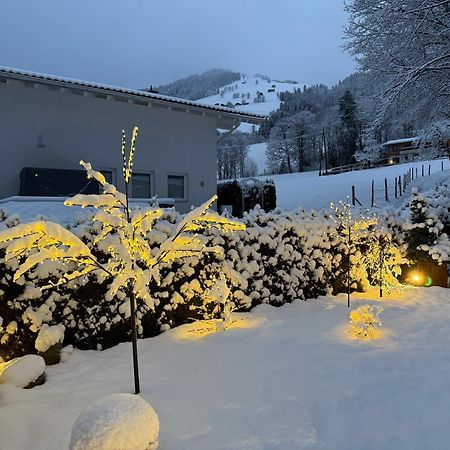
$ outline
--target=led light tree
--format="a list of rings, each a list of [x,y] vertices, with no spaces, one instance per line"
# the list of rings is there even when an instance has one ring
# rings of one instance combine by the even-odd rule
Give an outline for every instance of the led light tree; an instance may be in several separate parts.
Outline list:
[[[332,220],[336,223],[336,227],[335,231],[344,249],[346,259],[345,263],[346,267],[347,305],[350,308],[350,299],[351,295],[352,281],[355,277],[357,270],[356,270],[363,260],[363,256],[358,248],[367,241],[369,233],[369,228],[377,223],[376,217],[368,217],[361,215],[353,217],[351,206],[348,202],[344,202],[340,201],[338,205],[331,203],[331,208],[332,212],[331,216]]]
[[[363,259],[366,270],[371,283],[379,286],[379,296],[383,298],[383,289],[389,292],[391,287],[400,284],[398,278],[401,274],[401,265],[406,264],[408,261],[404,256],[403,248],[395,241],[395,238],[391,232],[383,227],[372,230],[370,235],[369,248]]]
[[[135,394],[140,392],[137,346],[136,313],[136,299],[143,301],[154,310],[154,303],[148,286],[151,279],[159,280],[159,267],[165,263],[170,263],[178,259],[198,255],[204,252],[222,252],[221,248],[208,246],[206,238],[200,234],[203,229],[212,228],[230,231],[246,229],[244,224],[221,216],[208,209],[217,198],[216,195],[199,207],[190,211],[178,225],[173,234],[159,246],[156,252],[152,252],[147,236],[163,213],[162,209],[132,210],[129,201],[129,184],[132,174],[133,160],[138,129],[134,127],[130,148],[127,152],[125,132],[122,132],[123,175],[126,189],[124,193],[119,192],[114,185],[108,183],[100,172],[93,170],[91,164],[81,161],[80,164],[86,169],[88,178],[97,181],[103,190],[102,194],[83,195],[79,194],[65,201],[66,206],[77,206],[94,208],[93,221],[100,223],[101,228],[92,245],[107,256],[106,261],[101,261],[92,253],[92,249],[72,233],[58,224],[44,221],[37,221],[19,225],[0,232],[0,243],[6,243],[5,261],[18,259],[18,267],[14,274],[13,281],[17,281],[29,270],[47,260],[60,261],[64,270],[64,276],[56,282],[44,287],[49,288],[86,277],[90,274],[96,274],[100,281],[111,281],[106,296],[111,299],[121,292],[129,299],[131,316],[131,335],[133,355]]]

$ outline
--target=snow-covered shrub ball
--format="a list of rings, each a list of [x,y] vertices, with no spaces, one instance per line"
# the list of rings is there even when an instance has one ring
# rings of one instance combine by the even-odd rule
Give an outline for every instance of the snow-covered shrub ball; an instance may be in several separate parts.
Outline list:
[[[42,384],[45,380],[45,363],[43,357],[36,355],[26,355],[22,357],[13,359],[7,362],[0,364],[0,384],[10,384],[19,388],[30,388]]]
[[[349,332],[353,337],[364,340],[376,339],[378,336],[378,327],[381,326],[381,321],[379,316],[383,310],[383,306],[369,305],[363,305],[350,312],[350,322],[351,324]]]
[[[61,324],[50,326],[46,324],[43,324],[39,332],[35,342],[35,347],[38,352],[44,359],[47,365],[57,364],[60,360],[60,352],[62,343],[64,339],[64,331],[65,327]]]
[[[159,426],[158,416],[148,402],[136,395],[122,393],[109,395],[98,400],[91,404],[79,415],[72,428],[69,450],[156,450],[158,446]]]

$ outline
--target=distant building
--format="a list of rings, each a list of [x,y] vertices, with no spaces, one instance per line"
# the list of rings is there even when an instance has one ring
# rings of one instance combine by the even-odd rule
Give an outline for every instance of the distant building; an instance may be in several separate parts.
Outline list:
[[[432,148],[436,146],[436,143],[424,142],[420,137],[410,137],[412,138],[407,138],[388,141],[382,144],[384,149],[384,153],[390,164],[403,163],[420,159],[429,152]],[[450,150],[450,139],[439,141],[439,150],[442,155],[449,154]]]
[[[232,130],[242,122],[258,125],[264,120],[263,116],[161,95],[149,91],[129,89],[0,67],[0,198],[22,195],[57,197],[72,195],[86,188],[85,174],[78,164],[81,159],[89,162],[122,190],[124,186],[121,177],[122,164],[120,146],[122,129],[128,130],[128,138],[134,125],[139,126],[139,132],[130,194],[136,198],[148,198],[155,195],[164,198],[174,198],[177,210],[188,211],[191,205],[198,205],[216,193],[217,129]]]

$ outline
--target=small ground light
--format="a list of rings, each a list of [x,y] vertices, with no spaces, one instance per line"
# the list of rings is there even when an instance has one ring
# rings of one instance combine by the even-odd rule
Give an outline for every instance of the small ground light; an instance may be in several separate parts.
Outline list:
[[[409,283],[414,285],[418,286],[423,284],[424,278],[422,274],[418,272],[413,272],[409,275],[408,279]]]
[[[414,272],[410,273],[407,279],[408,283],[417,286],[423,286],[428,287],[432,285],[432,279],[430,276],[426,276],[419,272]]]

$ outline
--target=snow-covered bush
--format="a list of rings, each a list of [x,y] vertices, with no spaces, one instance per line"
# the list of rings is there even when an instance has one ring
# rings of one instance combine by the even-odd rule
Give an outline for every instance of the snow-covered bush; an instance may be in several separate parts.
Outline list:
[[[153,336],[166,329],[198,319],[221,318],[230,310],[245,311],[260,303],[278,305],[298,299],[314,298],[331,290],[331,281],[339,272],[339,255],[335,252],[330,222],[315,212],[282,212],[278,210],[269,213],[256,209],[243,218],[247,231],[225,232],[215,229],[202,230],[206,246],[223,249],[220,253],[209,253],[161,264],[157,279],[149,277],[148,282],[154,309],[144,302],[139,302],[136,310],[138,333],[141,337]],[[1,270],[6,271],[0,281],[0,287],[3,291],[0,309],[4,325],[15,322],[14,326],[0,328],[0,339],[5,340],[1,352],[4,359],[36,351],[35,342],[42,326],[64,325],[64,345],[70,344],[83,349],[107,348],[129,339],[129,323],[130,311],[124,295],[119,292],[114,296],[108,296],[109,281],[91,273],[84,277],[66,284],[56,283],[62,273],[59,263],[47,261],[23,275],[24,285],[11,284],[13,273],[18,266],[11,261],[0,265]],[[145,238],[153,253],[177,228],[184,218],[172,210],[166,210]],[[107,255],[92,246],[102,229],[98,223],[87,219],[70,229],[88,248],[100,262],[107,261]],[[226,277],[229,294],[225,300],[212,301],[211,288],[222,275]],[[57,285],[51,290],[40,291],[39,287],[49,283],[48,277]]]
[[[354,337],[365,340],[373,339],[377,337],[377,330],[381,323],[379,316],[383,310],[383,306],[377,306],[363,305],[350,312],[350,324],[349,333]]]
[[[220,182],[217,187],[218,199],[218,206],[220,210],[224,205],[231,206],[232,210],[227,212],[239,218],[243,217],[244,212],[248,212],[254,209],[258,204],[264,211],[273,211],[276,207],[276,188],[273,180],[260,180],[256,178],[246,178],[239,181],[236,180]]]
[[[420,193],[417,189],[413,189],[409,207],[410,216],[403,226],[406,236],[406,240],[408,244],[408,255],[411,260],[416,261],[423,261],[432,260],[438,263],[450,262],[450,241],[447,234],[444,231],[445,226],[441,218],[447,221],[450,196],[448,189],[442,188],[438,190],[438,196],[434,196],[434,208],[431,203],[426,193]]]
[[[157,414],[147,401],[136,395],[122,393],[109,395],[94,402],[80,413],[72,428],[71,438],[69,450],[156,450],[158,446],[159,428],[159,420]]]
[[[0,384],[10,384],[19,388],[29,388],[38,385],[43,384],[45,380],[45,361],[41,356],[35,355],[24,355],[24,356],[12,359],[12,360],[2,363],[0,361]]]
[[[216,229],[199,229],[205,246],[222,250],[203,254],[193,254],[181,260],[171,260],[160,265],[157,275],[147,278],[153,309],[145,302],[138,302],[136,311],[137,329],[139,337],[155,336],[165,330],[200,319],[220,319],[226,317],[229,311],[247,311],[258,304],[265,303],[277,306],[298,299],[310,299],[329,292],[347,292],[347,235],[340,222],[331,220],[330,215],[309,211],[283,211],[276,209],[270,213],[257,208],[243,216],[245,231],[228,232]],[[35,342],[42,328],[58,325],[64,326],[64,344],[83,349],[104,349],[130,339],[130,310],[127,295],[119,290],[115,295],[111,295],[109,279],[90,273],[85,277],[63,284],[57,283],[65,271],[59,261],[47,261],[33,268],[19,278],[18,284],[12,282],[14,273],[20,265],[18,261],[1,259],[0,267],[0,356],[7,360],[24,354],[37,352]],[[374,285],[384,288],[395,284],[401,266],[405,262],[409,208],[407,204],[401,211],[378,211],[378,224],[363,219],[358,230],[352,229],[351,260],[351,289],[362,289]],[[173,236],[185,217],[172,210],[162,210],[161,215],[147,234],[143,237],[152,255],[156,255],[162,243]],[[70,227],[70,231],[91,250],[92,255],[103,264],[108,262],[108,248],[94,245],[103,230],[102,224],[87,217]],[[429,214],[435,214],[442,223],[448,218],[448,207],[439,196],[443,192],[426,193]],[[226,279],[227,297],[215,289],[216,280]],[[4,217],[3,228],[18,226],[17,217]],[[57,285],[50,290],[40,290],[51,282]],[[4,256],[4,249],[0,249],[0,259]]]

